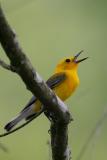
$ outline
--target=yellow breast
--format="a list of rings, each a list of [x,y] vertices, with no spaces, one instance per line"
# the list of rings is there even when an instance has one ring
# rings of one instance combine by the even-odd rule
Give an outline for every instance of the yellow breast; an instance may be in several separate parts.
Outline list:
[[[66,79],[59,85],[53,89],[56,94],[57,94],[60,99],[64,101],[65,100],[70,96],[72,95],[72,94],[75,90],[79,84],[79,79],[77,73],[72,71],[73,72],[69,71],[67,71],[65,72],[66,76]]]
[[[70,97],[75,90],[79,84],[79,79],[77,73],[73,71],[72,72],[70,71],[66,71],[65,73],[66,77],[64,81],[54,88],[53,90],[55,93],[60,99],[64,101],[69,97]],[[34,105],[34,111],[36,112],[40,111],[42,103],[41,105],[41,103],[38,99]]]

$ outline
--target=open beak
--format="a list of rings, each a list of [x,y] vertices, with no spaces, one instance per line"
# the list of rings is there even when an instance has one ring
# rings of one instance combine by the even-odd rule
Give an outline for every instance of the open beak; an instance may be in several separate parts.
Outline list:
[[[79,63],[87,59],[88,57],[78,60],[77,59],[81,54],[83,51],[84,50],[81,51],[74,56],[74,60],[72,60],[76,63]]]

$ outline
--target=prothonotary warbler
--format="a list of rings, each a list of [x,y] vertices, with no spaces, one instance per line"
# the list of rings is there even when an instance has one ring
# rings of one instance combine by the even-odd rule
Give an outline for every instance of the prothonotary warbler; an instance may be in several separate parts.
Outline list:
[[[60,61],[56,67],[55,72],[46,82],[47,84],[55,93],[62,101],[64,101],[69,97],[70,97],[75,90],[79,84],[79,78],[77,72],[77,70],[79,63],[87,59],[88,57],[78,60],[79,55],[83,52],[81,51],[73,57],[64,58],[62,61]],[[13,119],[7,124],[6,124],[4,128],[8,131],[9,131],[19,122],[24,119],[27,120],[31,118],[37,114],[41,109],[42,108],[42,104],[34,95],[29,102],[25,107],[19,114],[18,116]]]

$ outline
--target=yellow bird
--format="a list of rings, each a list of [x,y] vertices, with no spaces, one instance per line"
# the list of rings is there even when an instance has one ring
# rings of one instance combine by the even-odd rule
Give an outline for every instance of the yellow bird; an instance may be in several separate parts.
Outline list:
[[[55,93],[62,101],[64,101],[69,97],[70,97],[75,90],[79,84],[79,78],[77,72],[78,67],[79,63],[87,59],[88,57],[78,60],[77,59],[82,52],[83,51],[81,51],[73,57],[66,58],[64,59],[60,62],[58,64],[56,67],[54,75],[49,78],[46,83]],[[19,115],[10,121],[4,128],[8,131],[9,131],[19,122],[24,119],[27,120],[31,118],[40,112],[42,108],[42,104],[34,95],[29,102],[25,107],[19,114]]]

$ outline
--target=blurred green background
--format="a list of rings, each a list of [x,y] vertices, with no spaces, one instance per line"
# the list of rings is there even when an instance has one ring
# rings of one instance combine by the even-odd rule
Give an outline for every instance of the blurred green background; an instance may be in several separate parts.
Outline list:
[[[81,50],[84,50],[83,57],[89,55],[90,59],[81,64],[79,68],[80,85],[77,91],[66,103],[69,107],[74,117],[74,122],[69,125],[69,145],[72,150],[72,158],[75,160],[84,144],[99,118],[103,113],[105,108],[107,108],[107,36],[107,0],[33,0],[1,0],[1,3],[7,18],[12,27],[15,29],[22,47],[34,66],[45,81],[52,74],[56,64],[61,58],[73,55]],[[46,141],[50,139],[48,132],[50,124],[44,115],[43,115],[29,125],[16,133],[0,140],[4,144],[8,147],[9,151],[7,154],[0,150],[0,159],[5,160],[21,160],[25,159],[27,160],[32,159],[45,160],[49,159],[49,148]],[[23,83],[17,75],[0,68],[0,132],[3,132],[3,126],[23,108],[32,95],[29,91],[27,91]],[[102,127],[99,135],[93,140],[83,158],[83,160],[94,160],[107,159],[107,128],[106,126],[107,118]],[[0,58],[8,62],[8,60],[3,51],[0,47]]]

